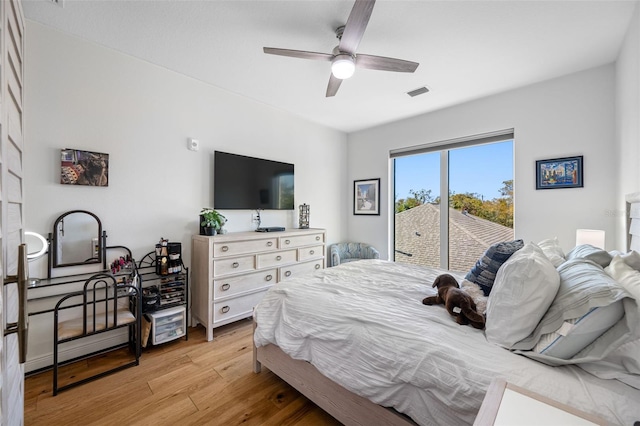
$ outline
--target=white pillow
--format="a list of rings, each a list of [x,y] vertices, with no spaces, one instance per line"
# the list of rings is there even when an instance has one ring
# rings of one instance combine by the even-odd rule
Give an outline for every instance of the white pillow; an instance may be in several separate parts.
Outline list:
[[[624,255],[614,257],[605,271],[617,281],[619,285],[634,297],[624,299],[625,317],[577,356],[594,358],[601,354],[605,355],[600,362],[582,364],[578,365],[598,377],[609,379],[614,378],[640,390],[640,306],[640,273],[628,265]]]
[[[565,255],[562,249],[559,244],[557,237],[553,237],[555,238],[542,240],[537,244],[546,256],[551,262],[556,268],[565,261]]]
[[[558,268],[561,280],[560,286],[556,296],[548,310],[531,335],[514,345],[515,349],[529,350],[534,348],[543,335],[559,331],[565,321],[581,318],[595,308],[605,307],[628,297],[628,293],[594,261],[582,258],[576,258],[566,262]],[[599,328],[605,327],[598,324],[592,324]],[[585,346],[592,342],[586,342]]]
[[[558,272],[539,247],[534,243],[527,243],[524,247],[513,254],[498,270],[495,281],[487,302],[486,326],[485,333],[488,341],[506,348],[510,348],[517,342],[528,336],[532,333],[554,299],[559,287],[560,280]]]
[[[625,312],[624,317],[574,356],[568,359],[563,359],[531,351],[516,350],[515,352],[550,365],[562,365],[575,364],[597,377],[604,379],[615,379],[640,390],[640,308],[637,303],[640,299],[640,276],[617,255],[611,262],[606,273],[595,263],[584,259],[576,259],[567,262],[558,268],[563,281],[565,276],[574,275],[570,281],[583,281],[574,279],[581,275],[585,282],[573,284],[573,304],[562,303],[563,307],[557,308],[555,300],[548,313],[555,311],[562,313],[563,309],[574,312],[585,308],[593,310],[594,305],[607,306],[621,301]],[[564,283],[562,283],[556,299],[566,299]],[[577,264],[592,264],[588,269]],[[547,314],[540,324],[546,323]],[[576,315],[570,315],[566,317],[576,317]],[[630,293],[635,298],[629,297]]]
[[[609,264],[613,256],[606,251],[588,244],[583,244],[575,247],[567,253],[565,257],[567,261],[578,258],[587,259],[592,261],[598,264],[603,268],[609,265]]]
[[[640,272],[640,253],[634,250],[633,250],[629,252],[621,255],[622,260],[629,266],[635,270]]]
[[[558,330],[541,336],[540,340],[533,349],[536,352],[549,356],[565,359],[569,359],[575,355],[608,330],[622,318],[625,312],[622,300],[618,300],[608,305],[593,308],[580,317],[566,320]],[[635,279],[640,287],[640,273],[627,266],[620,256],[616,256],[604,271],[610,276],[620,283],[621,279]],[[594,272],[593,278],[598,277],[598,272]]]
[[[629,256],[628,255],[616,256],[614,257],[608,267],[605,268],[605,272],[613,278],[636,299],[640,302],[640,272],[628,263]],[[636,255],[640,256],[637,252],[633,251]]]

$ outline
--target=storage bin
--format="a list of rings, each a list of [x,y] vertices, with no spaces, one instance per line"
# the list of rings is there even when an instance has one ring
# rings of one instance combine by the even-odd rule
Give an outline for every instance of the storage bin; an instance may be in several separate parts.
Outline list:
[[[186,310],[184,306],[156,311],[147,315],[151,318],[152,327],[151,328],[152,342],[154,345],[164,343],[184,336],[185,334],[187,325],[186,320]]]

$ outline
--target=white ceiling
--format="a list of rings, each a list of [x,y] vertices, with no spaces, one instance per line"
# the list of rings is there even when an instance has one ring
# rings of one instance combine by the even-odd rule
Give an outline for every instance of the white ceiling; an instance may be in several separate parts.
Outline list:
[[[337,44],[334,28],[345,24],[354,0],[225,1],[167,0],[162,1],[120,0],[63,0],[63,8],[49,0],[22,0],[26,18],[39,22],[271,106],[345,132],[355,131],[615,61],[635,6],[638,2],[609,0],[593,1],[486,1],[378,0],[357,52],[420,62],[415,74],[397,73],[359,69],[351,79],[344,81],[335,97],[325,98],[331,63],[267,55],[261,50],[265,46],[330,53]],[[429,93],[412,98],[405,92],[427,85]]]

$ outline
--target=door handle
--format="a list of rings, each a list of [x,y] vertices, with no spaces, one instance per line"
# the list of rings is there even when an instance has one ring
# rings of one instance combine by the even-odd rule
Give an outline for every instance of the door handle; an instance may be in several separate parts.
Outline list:
[[[19,355],[19,363],[23,365],[26,361],[28,334],[28,313],[27,308],[28,274],[28,265],[26,244],[21,244],[18,249],[18,266],[17,275],[13,276],[7,276],[4,280],[4,285],[16,283],[18,287],[18,300],[19,304],[18,321],[15,323],[8,323],[4,331],[4,336],[15,333],[18,333]]]

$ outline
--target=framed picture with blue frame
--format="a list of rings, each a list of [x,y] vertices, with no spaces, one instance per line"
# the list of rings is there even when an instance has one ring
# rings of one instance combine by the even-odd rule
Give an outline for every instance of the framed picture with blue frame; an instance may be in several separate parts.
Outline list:
[[[584,186],[583,177],[583,156],[569,157],[536,161],[536,189],[580,188]]]

